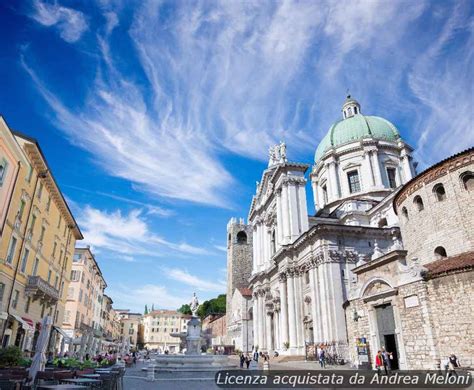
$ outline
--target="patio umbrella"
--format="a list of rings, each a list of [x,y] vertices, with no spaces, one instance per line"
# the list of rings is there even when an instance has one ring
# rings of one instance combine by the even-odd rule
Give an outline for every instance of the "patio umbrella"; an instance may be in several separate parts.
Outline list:
[[[29,370],[29,376],[33,382],[38,372],[44,370],[47,360],[46,353],[49,341],[52,325],[52,316],[47,316],[43,319],[40,333],[36,345],[36,351],[34,356],[32,360],[31,366]]]

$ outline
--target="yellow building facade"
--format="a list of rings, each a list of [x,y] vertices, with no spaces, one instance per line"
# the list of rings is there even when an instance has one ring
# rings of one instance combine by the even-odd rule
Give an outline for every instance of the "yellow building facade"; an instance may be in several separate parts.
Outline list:
[[[0,326],[2,346],[16,345],[25,350],[34,350],[35,339],[39,333],[41,320],[46,315],[52,316],[54,325],[57,329],[62,325],[71,273],[73,255],[76,241],[84,238],[55,180],[37,141],[20,133],[11,131],[2,117],[0,117],[0,220],[1,224],[0,249]]]
[[[102,313],[102,307],[104,291],[107,285],[97,262],[89,247],[85,248],[76,248],[75,250],[67,295],[67,300],[63,324],[63,328],[69,336],[74,338],[80,336],[86,332],[93,332],[95,337],[102,339],[104,338],[104,331]]]

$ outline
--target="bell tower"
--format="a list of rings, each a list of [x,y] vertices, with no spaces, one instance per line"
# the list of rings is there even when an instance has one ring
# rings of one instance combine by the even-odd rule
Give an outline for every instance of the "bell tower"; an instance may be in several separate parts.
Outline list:
[[[226,307],[227,324],[229,324],[232,317],[232,308],[231,306],[232,296],[236,288],[245,288],[249,286],[248,278],[250,278],[252,270],[252,230],[250,226],[246,224],[243,219],[231,218],[227,225],[227,284]]]

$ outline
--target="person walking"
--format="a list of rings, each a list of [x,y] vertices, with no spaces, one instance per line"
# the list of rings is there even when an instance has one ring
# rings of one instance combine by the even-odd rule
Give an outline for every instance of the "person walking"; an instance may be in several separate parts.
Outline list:
[[[247,354],[245,358],[246,367],[248,370],[251,362],[251,359],[248,353]]]
[[[320,366],[321,368],[325,368],[325,351],[324,349],[320,349],[319,356],[318,355]]]
[[[375,366],[379,374],[381,372],[381,368],[383,365],[383,358],[382,351],[379,350],[375,358]]]
[[[259,354],[256,349],[253,355],[253,359],[258,363]]]
[[[385,350],[384,346],[382,349],[382,357],[385,374],[388,375],[388,372],[391,371],[391,364],[390,360],[393,358],[391,353]]]
[[[244,367],[245,357],[243,353],[240,353],[240,368],[242,369]]]

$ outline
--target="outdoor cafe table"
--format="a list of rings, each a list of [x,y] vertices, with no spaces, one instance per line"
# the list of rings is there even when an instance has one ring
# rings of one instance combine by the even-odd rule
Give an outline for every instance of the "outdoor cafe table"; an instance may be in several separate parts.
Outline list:
[[[94,374],[83,374],[79,375],[79,377],[84,378],[100,379],[100,374],[96,374],[98,373]]]

